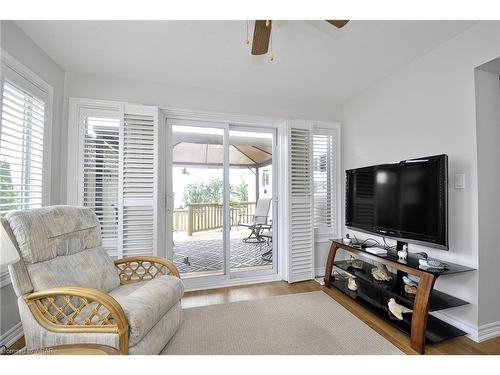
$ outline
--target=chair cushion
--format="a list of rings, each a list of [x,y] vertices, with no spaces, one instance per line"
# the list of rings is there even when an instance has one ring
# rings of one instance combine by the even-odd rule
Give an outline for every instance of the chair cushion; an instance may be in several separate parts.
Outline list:
[[[52,206],[34,209],[14,211],[7,214],[6,218],[14,235],[24,262],[28,263],[34,263],[51,260],[57,256],[74,254],[84,250],[100,246],[102,241],[99,221],[91,209],[82,207],[62,206]]]
[[[164,275],[155,278],[149,281],[133,283],[119,286],[109,293],[114,297],[122,307],[126,315],[129,325],[129,345],[133,346],[139,342],[160,320],[171,308],[179,302],[183,295],[184,291],[184,287],[182,281],[175,277],[168,275]]]

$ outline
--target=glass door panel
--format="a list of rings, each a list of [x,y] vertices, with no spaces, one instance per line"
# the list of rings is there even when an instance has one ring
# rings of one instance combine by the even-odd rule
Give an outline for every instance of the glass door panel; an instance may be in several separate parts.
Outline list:
[[[224,128],[172,125],[172,145],[173,229],[173,262],[179,270],[183,278],[189,277],[219,275],[225,274],[224,219],[225,215],[224,204]]]
[[[256,128],[240,130],[229,128],[229,160],[230,208],[229,212],[230,232],[230,272],[256,271],[273,269],[274,256],[273,245],[273,199],[274,195],[273,176],[273,131]]]

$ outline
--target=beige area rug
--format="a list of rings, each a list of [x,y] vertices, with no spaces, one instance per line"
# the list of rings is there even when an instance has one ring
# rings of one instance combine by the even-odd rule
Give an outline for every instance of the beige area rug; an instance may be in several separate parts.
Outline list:
[[[184,309],[184,321],[177,333],[165,348],[162,354],[173,355],[195,355],[210,354],[225,355],[264,354],[269,355],[292,354],[339,354],[343,355],[404,354],[388,341],[323,292],[320,291],[273,297],[259,300],[246,301]]]

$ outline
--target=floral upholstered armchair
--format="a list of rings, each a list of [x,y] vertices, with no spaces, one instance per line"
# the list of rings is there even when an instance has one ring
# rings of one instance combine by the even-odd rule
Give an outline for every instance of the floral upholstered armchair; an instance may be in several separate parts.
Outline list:
[[[112,261],[102,246],[100,223],[95,214],[88,208],[65,206],[52,206],[38,209],[15,211],[8,214],[2,220],[2,224],[19,252],[21,260],[8,267],[17,297],[27,350],[63,344],[90,343],[109,345],[118,349],[124,354],[158,354],[174,335],[182,320],[181,298],[184,290],[178,271],[172,263],[162,258],[154,257],[131,257]]]

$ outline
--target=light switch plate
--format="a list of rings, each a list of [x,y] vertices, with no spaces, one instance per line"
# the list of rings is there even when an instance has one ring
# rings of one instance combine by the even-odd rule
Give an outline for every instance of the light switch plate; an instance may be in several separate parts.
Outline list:
[[[455,174],[454,179],[454,188],[457,189],[465,189],[465,174]]]

